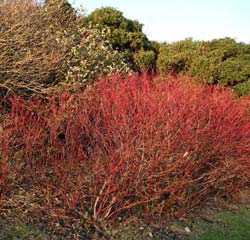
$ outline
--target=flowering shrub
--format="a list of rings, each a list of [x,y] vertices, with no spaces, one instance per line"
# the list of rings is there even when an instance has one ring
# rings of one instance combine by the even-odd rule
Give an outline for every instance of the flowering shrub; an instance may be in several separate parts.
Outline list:
[[[123,73],[127,73],[131,72],[129,64],[125,62],[125,57],[122,53],[112,49],[107,37],[110,33],[108,31],[95,29],[90,26],[87,28],[78,28],[76,33],[72,36],[63,38],[62,41],[66,43],[73,42],[78,42],[78,44],[69,44],[73,46],[70,50],[68,58],[66,62],[67,71],[65,76],[65,80],[61,82],[70,86],[74,85],[74,83],[88,83],[92,82],[100,75],[107,75],[113,73],[119,72]]]
[[[0,135],[0,153],[1,159],[0,176],[2,200],[7,192],[11,192],[21,185],[29,189],[38,189],[45,203],[52,208],[77,209],[91,215],[93,220],[104,219],[115,219],[119,216],[126,217],[131,213],[149,217],[156,214],[172,214],[177,215],[215,196],[223,196],[236,192],[249,182],[250,158],[250,139],[249,104],[236,99],[233,94],[223,89],[193,85],[189,79],[173,80],[169,79],[165,82],[155,83],[146,77],[116,75],[101,80],[84,92],[72,95],[66,92],[59,96],[48,99],[48,104],[38,100],[23,100],[15,96],[10,99],[11,111],[1,124],[3,131]]]

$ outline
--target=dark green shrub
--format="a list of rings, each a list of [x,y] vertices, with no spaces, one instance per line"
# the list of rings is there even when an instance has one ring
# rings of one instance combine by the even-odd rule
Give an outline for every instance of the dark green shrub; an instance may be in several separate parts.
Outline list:
[[[233,87],[234,91],[236,92],[238,96],[250,95],[250,80],[243,82],[238,84]]]
[[[162,75],[168,74],[172,72],[177,73],[187,73],[191,64],[193,60],[194,55],[197,43],[193,42],[192,39],[185,39],[187,40],[177,42],[172,44],[164,44],[160,46],[157,62],[157,66],[160,71]]]
[[[155,69],[156,55],[154,51],[150,50],[151,51],[146,51],[142,49],[140,51],[135,53],[134,56],[134,61],[136,65],[139,69],[147,70],[148,69]]]
[[[221,39],[217,39],[210,41],[195,42],[190,39],[170,44],[166,44],[161,47],[157,62],[157,66],[162,74],[167,74],[171,73],[180,74],[187,74],[193,77],[198,82],[209,84],[217,84],[232,88],[240,95],[248,93],[247,87],[250,76],[250,63],[249,65],[250,57],[250,46],[243,43],[237,43],[234,39],[228,38]],[[235,86],[239,84],[239,86]]]

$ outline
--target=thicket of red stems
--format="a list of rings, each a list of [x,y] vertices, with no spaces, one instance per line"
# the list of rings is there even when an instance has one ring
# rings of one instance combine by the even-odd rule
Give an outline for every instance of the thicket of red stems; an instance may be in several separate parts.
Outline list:
[[[229,92],[219,88],[194,85],[189,79],[169,79],[160,83],[155,83],[147,77],[130,76],[126,77],[114,76],[99,81],[83,93],[71,94],[66,92],[57,97],[51,97],[47,102],[36,100],[23,100],[15,95],[9,99],[11,109],[1,123],[0,142],[1,155],[0,180],[2,199],[20,186],[30,189],[38,187],[49,205],[69,209],[87,210],[94,220],[103,219],[115,219],[119,216],[129,216],[129,214],[138,214],[146,216],[169,213],[179,214],[215,196],[226,196],[237,191],[249,183],[250,157],[250,114],[246,102],[242,103]]]

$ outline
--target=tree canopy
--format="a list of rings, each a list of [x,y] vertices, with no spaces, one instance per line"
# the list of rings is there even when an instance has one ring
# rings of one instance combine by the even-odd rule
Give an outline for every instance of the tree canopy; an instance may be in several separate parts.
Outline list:
[[[143,24],[142,24],[136,20],[127,19],[123,14],[123,13],[111,7],[102,7],[104,8],[97,9],[84,19],[84,24],[93,26],[100,29],[109,29],[111,33],[109,40],[112,45],[113,49],[119,50],[124,53],[129,61],[137,68],[147,68],[155,66],[156,56],[155,51],[153,51],[153,47],[147,37],[142,30]]]

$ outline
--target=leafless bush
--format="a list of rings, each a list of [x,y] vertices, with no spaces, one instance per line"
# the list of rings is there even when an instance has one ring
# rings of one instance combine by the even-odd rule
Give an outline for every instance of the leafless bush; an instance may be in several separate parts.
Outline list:
[[[0,20],[1,24],[0,29],[0,89],[2,95],[9,91],[14,91],[26,96],[34,93],[38,94],[42,94],[46,93],[59,83],[67,83],[67,87],[72,83],[80,82],[85,83],[95,78],[100,74],[105,74],[117,71],[126,71],[127,73],[128,68],[123,58],[122,54],[112,49],[102,31],[98,32],[82,26],[81,22],[83,16],[78,14],[66,1],[54,0],[49,1],[45,4],[40,4],[31,0],[7,0],[0,2]]]
[[[1,25],[0,32],[0,84],[1,89],[19,91],[41,93],[47,90],[48,87],[57,83],[62,76],[64,70],[62,66],[66,54],[69,47],[58,41],[56,41],[66,34],[70,34],[74,28],[74,25],[76,20],[70,11],[61,12],[60,6],[52,5],[45,7],[30,0],[8,0],[0,3],[0,9],[1,13],[0,18]]]

